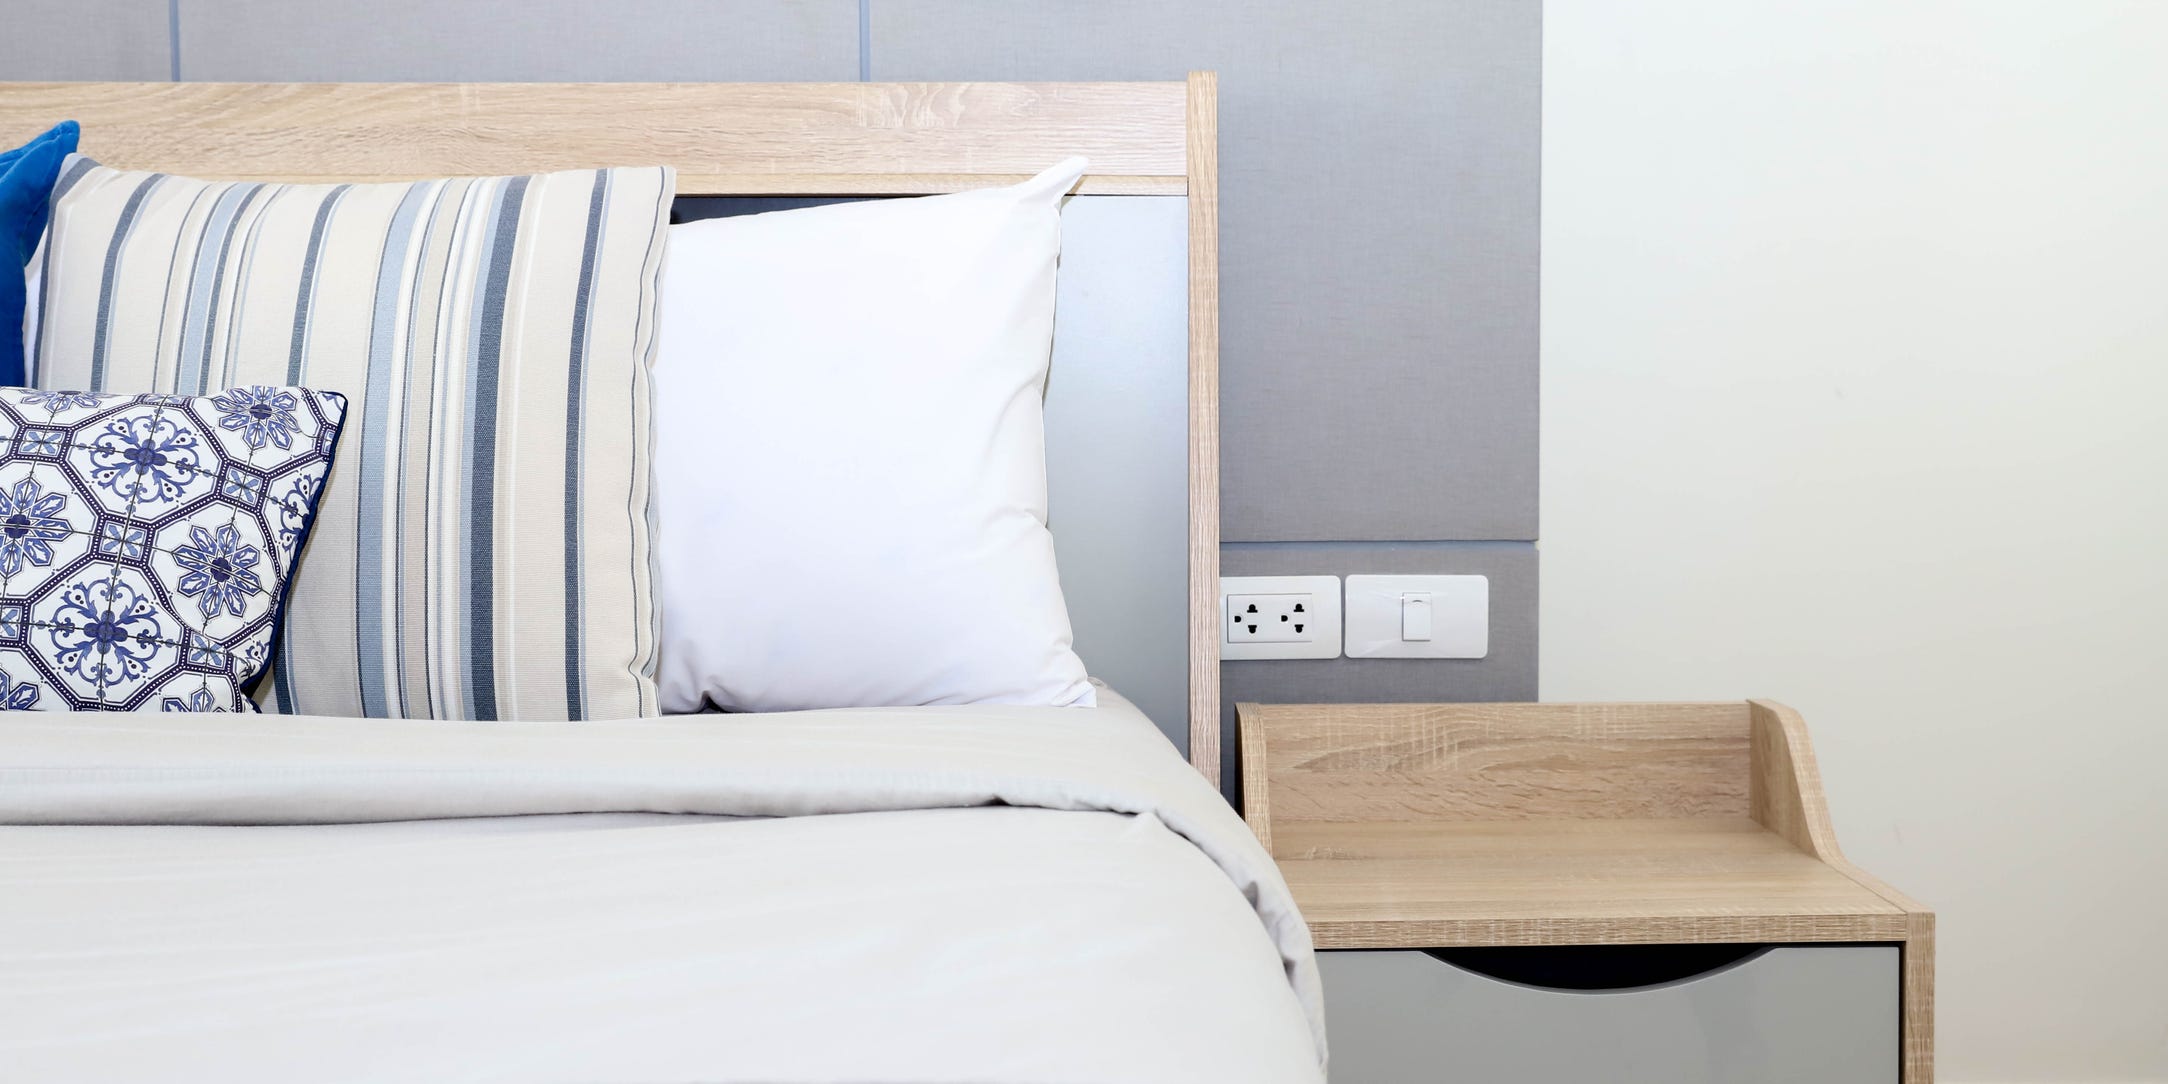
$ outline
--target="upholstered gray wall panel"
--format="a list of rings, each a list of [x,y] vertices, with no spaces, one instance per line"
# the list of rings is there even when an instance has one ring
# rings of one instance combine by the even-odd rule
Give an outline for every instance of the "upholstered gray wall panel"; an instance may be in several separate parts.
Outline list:
[[[1326,5],[1297,0],[1098,0],[1092,3],[1019,3],[1014,0],[872,0],[869,69],[874,80],[1063,80],[1180,78],[1188,69],[1218,69],[1221,82],[1223,533],[1228,540],[1526,539],[1537,538],[1537,270],[1540,126],[1540,4],[1525,2],[1406,0]]]
[[[1239,701],[1295,703],[1316,702],[1502,701],[1534,699],[1537,675],[1538,564],[1535,544],[1519,542],[1238,544],[1222,547],[1222,574],[1228,576],[1385,573],[1486,575],[1490,582],[1490,651],[1482,660],[1363,659],[1230,661],[1223,663],[1223,780],[1235,779],[1236,734],[1233,704]]]
[[[180,0],[182,77],[190,80],[297,81],[846,81],[858,78],[858,4],[853,0],[399,0]]]
[[[164,80],[170,78],[172,53],[167,0],[8,0],[0,5],[0,79],[33,81],[128,80]]]

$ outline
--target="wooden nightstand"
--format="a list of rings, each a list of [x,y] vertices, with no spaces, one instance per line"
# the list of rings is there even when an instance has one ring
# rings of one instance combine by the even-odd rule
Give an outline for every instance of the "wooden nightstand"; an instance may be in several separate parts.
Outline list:
[[[1932,1081],[1933,913],[1848,862],[1837,848],[1803,720],[1785,706],[1759,701],[1669,704],[1239,705],[1246,820],[1278,861],[1312,929],[1324,969],[1335,1084],[1412,1080],[1900,1081]]]

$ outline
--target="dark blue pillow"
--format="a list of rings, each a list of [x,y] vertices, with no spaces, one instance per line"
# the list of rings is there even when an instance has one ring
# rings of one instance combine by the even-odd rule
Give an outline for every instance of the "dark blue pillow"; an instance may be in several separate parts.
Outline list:
[[[0,154],[0,386],[19,386],[26,383],[22,344],[26,288],[22,270],[30,260],[47,225],[50,195],[66,157],[77,150],[80,127],[72,120],[61,123],[21,147]]]

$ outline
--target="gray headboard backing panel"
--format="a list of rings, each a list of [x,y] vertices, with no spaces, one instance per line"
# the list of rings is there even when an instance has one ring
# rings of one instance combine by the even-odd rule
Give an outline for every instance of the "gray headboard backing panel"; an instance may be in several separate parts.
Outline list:
[[[1177,196],[1077,196],[1065,206],[1052,369],[1046,403],[1050,520],[1079,655],[1091,671],[1138,704],[1187,755],[1187,578],[1187,200]]]

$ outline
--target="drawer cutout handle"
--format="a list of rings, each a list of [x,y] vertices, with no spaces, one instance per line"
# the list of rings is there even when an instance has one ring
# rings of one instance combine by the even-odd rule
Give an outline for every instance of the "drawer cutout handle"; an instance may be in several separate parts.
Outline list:
[[[1611,993],[1675,985],[1692,981],[1744,964],[1775,946],[1761,944],[1662,944],[1640,945],[1485,947],[1425,949],[1424,953],[1453,967],[1504,982],[1543,990],[1582,993]]]

